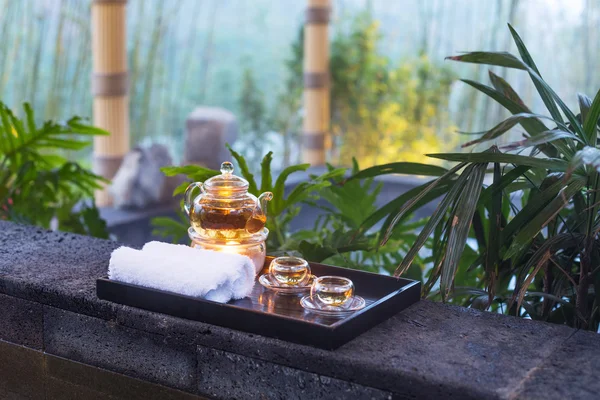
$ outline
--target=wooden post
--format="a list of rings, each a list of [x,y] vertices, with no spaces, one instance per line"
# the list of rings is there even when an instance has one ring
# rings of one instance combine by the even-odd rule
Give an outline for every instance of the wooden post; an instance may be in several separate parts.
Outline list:
[[[316,165],[324,165],[326,160],[326,152],[330,120],[329,58],[328,24],[330,17],[330,0],[308,0],[304,32],[304,58],[303,62],[304,78],[304,109],[303,132],[303,161]]]
[[[126,45],[126,0],[93,0],[92,7],[92,39],[93,65],[92,90],[94,98],[93,105],[93,117],[95,125],[110,132],[110,136],[94,138],[94,170],[97,174],[110,179],[114,177],[125,155],[129,150],[129,116],[128,75]],[[96,193],[96,202],[98,206],[107,206],[113,202],[106,189]]]

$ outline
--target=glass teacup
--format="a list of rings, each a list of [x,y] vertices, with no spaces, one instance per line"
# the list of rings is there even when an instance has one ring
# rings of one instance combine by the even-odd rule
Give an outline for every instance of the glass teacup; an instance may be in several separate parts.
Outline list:
[[[299,257],[285,256],[275,258],[271,263],[269,269],[271,276],[278,282],[283,285],[292,286],[302,285],[308,281],[311,275],[311,271],[307,261]]]
[[[331,306],[338,307],[343,305],[351,299],[354,295],[354,284],[350,279],[338,276],[324,276],[316,278],[311,288],[311,296],[315,302],[323,306]]]

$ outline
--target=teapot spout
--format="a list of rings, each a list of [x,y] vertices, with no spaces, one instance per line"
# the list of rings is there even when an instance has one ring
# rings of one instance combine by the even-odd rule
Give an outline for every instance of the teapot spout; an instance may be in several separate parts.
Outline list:
[[[250,217],[246,223],[246,231],[253,234],[262,230],[266,224],[268,203],[266,203],[273,198],[273,194],[270,192],[265,192],[259,196],[257,205],[256,206],[251,217]]]
[[[263,192],[258,198],[258,202],[259,210],[256,211],[258,211],[266,217],[267,215],[268,204],[266,203],[271,200],[272,200],[273,196],[274,195],[270,192]]]

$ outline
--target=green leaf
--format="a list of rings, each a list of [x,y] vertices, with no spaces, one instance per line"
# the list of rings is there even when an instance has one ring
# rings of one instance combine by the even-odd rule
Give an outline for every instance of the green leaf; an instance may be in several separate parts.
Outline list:
[[[535,214],[529,223],[523,227],[515,237],[508,251],[505,253],[504,258],[506,260],[523,251],[535,237],[562,209],[569,204],[570,199],[584,187],[586,181],[580,180],[572,180],[554,199],[539,212]]]
[[[548,88],[540,81],[542,79],[538,69],[528,51],[525,45],[520,37],[509,23],[508,26],[514,41],[525,64],[526,64],[534,83],[543,101],[550,113],[555,120],[561,123],[563,122],[562,117],[552,97],[552,94],[548,92]],[[540,79],[533,79],[535,74]]]
[[[161,167],[160,169],[166,176],[187,175],[185,176],[200,173],[207,173],[207,174],[211,173],[218,174],[218,172],[207,168],[196,165],[187,165],[185,166],[169,166]]]
[[[7,157],[9,157],[19,153],[16,151],[14,142],[15,140],[12,130],[12,126],[10,122],[8,114],[9,110],[2,102],[0,105],[0,119],[2,123],[2,127],[4,132],[4,137],[8,142],[8,150],[4,152]]]
[[[25,111],[27,123],[27,126],[30,133],[34,133],[37,130],[36,127],[33,110],[32,109],[29,103],[24,103],[23,106]]]
[[[499,247],[500,249],[500,231],[502,228],[502,194],[501,190],[493,190],[489,207],[489,223],[487,243],[487,247],[485,251],[485,261],[486,285],[489,293],[488,302],[488,307],[493,299],[495,292],[495,285],[497,272],[500,262]],[[492,186],[496,184],[496,188],[502,187],[505,183],[502,179],[501,169],[499,163],[494,163],[494,180]],[[528,167],[519,167],[523,169]],[[481,195],[479,200],[481,203]]]
[[[250,170],[244,157],[239,154],[240,153],[235,152],[229,144],[226,144],[226,146],[232,156],[236,161],[241,171],[241,175],[249,182],[249,186],[248,191],[254,195],[258,195],[260,194],[255,180],[253,175]]]
[[[448,238],[446,255],[442,265],[440,285],[440,290],[443,300],[445,300],[452,286],[459,262],[461,256],[464,250],[472,221],[482,187],[483,180],[487,166],[487,162],[480,164],[475,164],[468,175],[468,180],[453,209],[452,221]]]
[[[531,72],[530,73],[534,80],[540,83],[540,86],[544,87],[547,93],[551,96],[561,109],[567,118],[570,124],[571,130],[579,136],[583,141],[587,141],[582,125],[574,114],[562,100],[547,84],[542,78]],[[562,119],[557,119],[557,117],[553,115],[553,118],[557,123],[562,124]]]
[[[532,113],[529,109],[524,103],[520,97],[512,87],[506,80],[499,76],[495,74],[489,69],[488,74],[491,82],[494,88],[499,92],[506,98],[521,107],[523,111],[518,111],[521,112]]]
[[[474,162],[479,163],[488,162],[511,163],[517,165],[521,165],[557,171],[566,171],[568,167],[568,162],[558,159],[545,159],[533,157],[502,153],[437,153],[435,154],[427,154],[428,157],[442,159],[450,161],[469,162]]]
[[[335,231],[332,236],[335,238],[340,238],[337,242],[327,243],[319,244],[321,243],[313,243],[303,239],[298,245],[298,249],[305,259],[315,262],[320,262],[332,256],[353,251],[366,250],[370,250],[370,244],[366,241],[350,243],[348,241],[349,235],[340,231]]]
[[[430,176],[440,176],[446,173],[447,169],[437,166],[419,163],[407,162],[396,162],[394,163],[384,164],[371,167],[356,173],[347,179],[349,181],[356,179],[360,179],[369,178],[382,175],[391,174],[404,174]]]
[[[542,144],[550,143],[560,139],[568,139],[583,143],[578,137],[567,131],[557,129],[543,132],[535,136],[531,136],[519,141],[514,142],[507,145],[501,147],[504,149],[513,150],[521,148],[525,148]],[[570,150],[568,154],[572,153]]]
[[[185,193],[186,190],[190,183],[186,181],[177,186],[174,190],[172,196],[174,197]]]
[[[409,190],[380,208],[367,217],[362,223],[356,233],[357,236],[364,234],[367,231],[383,218],[397,210],[410,200],[419,195],[422,191],[427,189],[432,182],[431,181]],[[439,197],[449,189],[453,183],[453,181],[448,181],[440,184],[426,196],[421,196],[424,201],[427,202]],[[413,212],[418,204],[415,204],[412,208],[407,211],[407,214]],[[382,236],[388,228],[388,226],[384,224]]]
[[[503,134],[512,128],[516,125],[527,119],[531,119],[548,118],[542,115],[523,113],[519,114],[514,114],[491,129],[485,132],[483,136],[475,140],[473,140],[462,145],[463,148],[479,143],[490,140],[494,139]]]
[[[365,219],[376,210],[375,204],[379,193],[383,185],[381,183],[373,185],[373,179],[367,179],[363,181],[356,180],[347,182],[343,185],[332,185],[320,191],[319,196],[333,206],[334,210],[329,210],[328,213],[335,215],[342,219],[353,229],[358,228]]]
[[[469,165],[458,178],[456,182],[445,197],[440,202],[415,241],[396,270],[395,272],[395,276],[401,276],[410,266],[420,250],[423,246],[433,231],[443,218],[449,206],[453,204],[463,190],[470,174],[474,167],[474,165]]]
[[[491,200],[496,194],[501,194],[504,189],[506,188],[517,179],[525,174],[531,167],[527,166],[518,166],[506,173],[499,179],[494,178],[493,184],[483,190],[480,196],[480,204],[484,204]]]
[[[518,35],[509,24],[509,28],[524,61],[519,60],[514,56],[508,53],[480,52],[468,53],[464,55],[448,58],[459,61],[500,66],[511,68],[522,69],[527,70],[552,117],[556,122],[562,124],[563,119],[556,105],[557,103],[569,121],[573,129],[581,139],[587,140],[580,123],[572,112],[560,98],[547,84],[541,77],[527,50]]]
[[[587,115],[592,104],[592,100],[587,96],[584,94],[578,93],[578,100],[580,109],[581,117],[582,122],[585,122]]]
[[[287,179],[291,174],[295,172],[306,171],[310,166],[310,164],[299,164],[297,165],[289,166],[282,171],[277,178],[275,184],[273,191],[273,199],[270,204],[274,206],[272,207],[277,210],[277,214],[283,211],[284,207],[285,199],[284,200],[285,183]]]
[[[353,175],[358,173],[360,170],[358,162],[355,157],[352,157],[352,173]]]
[[[475,81],[464,79],[461,81],[471,86],[492,98],[513,114],[530,113],[530,111],[527,107],[511,98],[507,97],[504,93]],[[521,123],[524,129],[532,136],[540,132],[549,130],[542,122],[537,119],[524,119]]]
[[[402,206],[395,216],[390,221],[389,225],[388,225],[382,240],[382,245],[384,245],[390,237],[393,230],[396,224],[406,215],[409,210],[413,209],[416,203],[422,200],[428,193],[445,180],[453,176],[456,172],[464,167],[466,163],[461,163],[456,166],[447,172],[439,178],[430,183],[426,189],[420,192],[413,198],[404,204]]]
[[[525,206],[518,212],[502,231],[502,242],[507,244],[510,239],[510,237],[542,210],[564,187],[564,183],[561,178],[556,180],[550,186],[543,188],[539,193],[531,192],[529,200]]]
[[[332,184],[328,181],[321,181],[317,182],[302,182],[293,189],[285,200],[284,205],[284,209],[305,200],[309,197],[312,192],[317,192],[322,189],[330,186]]]
[[[109,136],[110,134],[109,132],[103,129],[96,127],[80,123],[80,118],[74,117],[66,123],[71,128],[74,133],[82,135],[105,136]]]
[[[22,122],[11,112],[10,112],[8,113],[7,113],[9,117],[11,125],[12,125],[17,135],[17,138],[21,140],[22,142],[27,135]]]
[[[264,157],[261,163],[261,187],[260,192],[272,191],[271,163],[273,158],[273,152],[269,151]]]
[[[600,117],[600,89],[596,95],[593,102],[590,107],[585,119],[582,111],[582,119],[584,124],[583,128],[589,144],[595,144],[597,139],[598,121]]]
[[[336,180],[344,176],[347,170],[346,168],[336,168],[330,170],[326,172],[321,175],[310,175],[311,179],[318,181],[331,179]]]
[[[471,52],[456,56],[450,56],[445,58],[447,59],[457,61],[470,63],[492,65],[518,69],[527,69],[523,62],[513,55],[507,52],[488,52],[478,51],[476,52]]]

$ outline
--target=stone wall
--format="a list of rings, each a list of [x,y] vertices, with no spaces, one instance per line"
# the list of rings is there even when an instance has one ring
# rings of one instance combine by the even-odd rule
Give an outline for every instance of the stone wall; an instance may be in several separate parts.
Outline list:
[[[600,388],[597,373],[600,368],[600,339],[597,334],[564,327],[424,301],[419,302],[334,351],[328,351],[101,301],[95,296],[95,279],[105,275],[110,254],[118,243],[63,233],[56,233],[0,221],[0,398],[157,398],[278,399],[501,399],[524,398],[538,399],[597,398]]]

